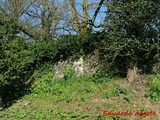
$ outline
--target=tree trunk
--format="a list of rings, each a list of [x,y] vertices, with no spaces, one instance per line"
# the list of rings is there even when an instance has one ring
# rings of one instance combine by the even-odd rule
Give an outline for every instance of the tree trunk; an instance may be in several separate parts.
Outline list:
[[[70,0],[71,9],[73,20],[73,25],[75,25],[77,33],[80,33],[81,31],[81,25],[79,21],[79,18],[78,13],[76,7],[75,0]]]
[[[88,12],[88,6],[89,8],[88,4],[88,0],[83,0],[83,9],[82,22],[82,31],[83,33],[87,32],[87,28],[89,27],[87,27],[89,18],[87,17],[89,17]]]
[[[131,83],[135,82],[138,78],[139,80],[139,75],[138,68],[135,64],[134,66],[130,67],[127,72],[127,80]]]

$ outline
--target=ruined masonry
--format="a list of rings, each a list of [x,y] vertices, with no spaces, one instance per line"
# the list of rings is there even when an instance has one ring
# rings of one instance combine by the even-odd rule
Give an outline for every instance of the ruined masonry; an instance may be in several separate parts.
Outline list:
[[[98,64],[98,60],[96,55],[88,55],[87,57],[86,55],[84,59],[84,57],[80,57],[78,60],[74,60],[74,61],[70,59],[64,61],[60,61],[55,64],[54,66],[55,70],[55,74],[53,80],[56,80],[63,77],[64,75],[63,76],[63,71],[65,67],[69,67],[74,69],[76,73],[76,76],[87,75],[92,76],[96,71],[98,67],[97,62]]]

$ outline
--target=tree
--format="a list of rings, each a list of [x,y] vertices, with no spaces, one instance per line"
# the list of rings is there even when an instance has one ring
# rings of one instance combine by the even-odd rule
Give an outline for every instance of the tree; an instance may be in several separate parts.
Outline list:
[[[15,34],[27,35],[27,38],[37,40],[45,40],[43,41],[50,40],[51,40],[56,37],[55,36],[57,32],[58,31],[62,29],[65,30],[67,24],[64,24],[67,22],[66,11],[67,6],[65,2],[60,2],[57,0],[51,1],[47,0],[1,0],[0,3],[0,9],[1,13],[6,17],[2,19],[7,19],[11,21],[12,22],[14,21],[16,25],[15,30],[17,33]]]
[[[17,95],[17,92],[23,92],[18,90],[23,85],[25,86],[26,84],[25,83],[26,81],[33,71],[34,60],[30,51],[28,51],[27,47],[26,40],[15,35],[19,32],[17,32],[17,25],[15,21],[11,21],[8,17],[0,12],[0,17],[1,15],[0,22],[0,66],[0,109],[1,111],[3,107],[2,103],[2,99],[3,101],[7,98],[11,97],[12,92],[13,93]],[[7,93],[9,93],[10,96],[9,97]]]
[[[7,25],[8,24],[9,28],[5,30],[7,31],[6,32],[10,31],[10,38],[12,34],[12,36],[13,40],[16,36],[16,35],[21,33],[20,27],[19,24],[23,19],[21,18],[26,12],[34,2],[36,0],[0,0],[0,11],[2,18],[1,16],[1,21],[6,22],[7,24],[4,25]],[[9,34],[8,32],[7,34]]]
[[[104,34],[105,38],[101,43],[100,49],[106,54],[102,57],[106,60],[113,66],[111,67],[115,66],[119,68],[117,69],[123,71],[127,72],[127,78],[130,82],[134,82],[134,80],[138,79],[140,71],[145,72],[149,71],[152,66],[152,64],[156,61],[159,56],[160,52],[160,47],[159,49],[160,43],[159,35],[160,33],[160,1],[151,0],[127,1],[119,0],[121,1],[112,0],[110,3],[110,7],[107,12],[106,14],[105,25],[104,23],[105,29],[103,30],[107,31],[105,35]]]
[[[66,29],[68,25],[67,22],[67,3],[63,2],[59,2],[58,0],[51,1],[47,0],[38,0],[34,2],[31,7],[33,8],[31,9],[30,9],[26,12],[25,19],[22,23],[21,26],[22,31],[29,36],[35,40],[39,40],[44,41],[52,40],[57,37],[56,36],[58,32],[58,31],[63,30],[67,31]]]
[[[81,11],[81,10],[77,10],[77,8],[76,1],[74,0],[70,0],[70,7],[72,15],[72,22],[73,20],[72,24],[75,28],[75,31],[79,34],[81,34],[87,32],[88,30],[92,31],[92,28],[95,27],[95,21],[98,14],[101,8],[104,3],[104,0],[99,0],[101,1],[97,3],[97,2],[95,3],[93,2],[89,4],[88,1],[89,0],[83,0],[82,3],[81,7],[82,9],[82,13],[81,13],[77,11]],[[94,14],[91,16],[89,12],[90,7],[95,6],[96,4],[96,8],[94,8]]]
[[[100,12],[100,10],[103,6],[105,2],[104,1],[106,0],[102,0],[98,2],[94,0],[84,0],[80,1],[72,0],[52,0],[54,1],[48,0],[0,0],[0,11],[4,14],[6,18],[10,19],[10,21],[14,21],[16,25],[16,29],[15,31],[22,36],[24,36],[29,39],[44,41],[52,40],[56,38],[59,34],[68,33],[70,34],[74,32],[80,34],[84,33],[88,31],[92,31],[93,27],[97,27],[95,23],[97,17]],[[92,10],[93,12],[90,11]]]

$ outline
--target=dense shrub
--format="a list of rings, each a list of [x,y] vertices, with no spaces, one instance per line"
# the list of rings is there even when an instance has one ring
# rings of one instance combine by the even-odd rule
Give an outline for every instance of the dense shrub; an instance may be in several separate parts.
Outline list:
[[[73,57],[71,58],[75,59],[83,55],[85,55],[93,52],[96,47],[95,47],[97,43],[95,42],[98,41],[98,34],[92,33],[85,33],[87,34],[79,35],[80,36],[74,35],[65,35],[60,38],[61,39],[57,41],[58,52],[58,56],[59,55],[61,59],[68,59],[66,58]]]
[[[40,65],[42,66],[34,70],[34,72],[30,78],[31,81],[38,80],[36,79],[43,78],[41,77],[51,72],[54,73],[55,70],[53,64],[48,63],[44,63],[46,64]]]
[[[32,43],[28,43],[28,49],[31,51],[32,55],[32,56],[34,59],[35,64],[38,68],[42,66],[40,65],[44,65],[42,64],[49,62],[47,63],[51,62],[49,63],[53,62],[52,63],[56,61],[57,60],[56,56],[57,58],[57,51],[58,53],[56,43],[55,41],[51,41],[49,42],[42,42]]]
[[[160,74],[156,74],[154,75],[150,75],[150,77],[151,89],[147,92],[145,96],[148,97],[150,96],[151,99],[155,101],[160,101]]]
[[[31,53],[27,48],[26,42],[25,39],[16,38],[18,39],[8,40],[0,39],[0,52],[1,50],[0,57],[0,100],[2,97],[2,100],[5,105],[9,105],[10,104],[16,99],[22,95],[24,95],[27,91],[28,84],[26,84],[28,79],[31,75],[33,73],[34,67],[34,60]]]
[[[61,59],[67,59],[72,56],[76,57],[74,58],[79,57],[80,53],[82,49],[77,38],[79,37],[76,36],[66,36],[62,38],[58,41],[57,40],[58,54],[58,58]]]
[[[76,73],[74,69],[69,66],[65,66],[63,71],[64,77],[65,80],[70,79],[76,77]]]
[[[43,42],[39,42],[33,43],[35,42],[30,42],[26,43],[26,39],[18,38],[14,40],[9,40],[1,39],[0,44],[1,53],[0,72],[1,72],[0,79],[1,81],[6,80],[6,81],[19,80],[24,80],[28,79],[31,74],[35,69],[36,68],[40,68],[45,64],[53,64],[58,61],[62,59],[66,59],[72,56],[74,58],[75,58],[85,54],[83,53],[89,53],[89,50],[91,53],[94,45],[92,45],[94,40],[94,34],[90,35],[87,34],[83,36],[65,36],[60,38],[60,40],[55,41]],[[86,47],[90,47],[89,49]]]
[[[10,41],[5,40],[1,40],[0,43],[1,54],[0,65],[0,72],[1,74],[0,79],[1,81],[5,81],[18,80],[16,81],[22,80],[22,81],[26,80],[33,71],[33,66],[34,60],[31,55],[32,55],[30,51],[27,48],[26,43],[24,39],[18,39]]]
[[[37,67],[39,68],[45,63],[54,63],[60,60],[64,60],[70,58],[76,59],[77,58],[85,54],[87,54],[93,52],[94,48],[94,42],[93,42],[95,39],[95,34],[86,34],[82,36],[70,35],[65,35],[61,36],[58,40],[54,41],[40,42],[32,42],[28,43],[28,48],[30,52],[31,50],[32,56]]]

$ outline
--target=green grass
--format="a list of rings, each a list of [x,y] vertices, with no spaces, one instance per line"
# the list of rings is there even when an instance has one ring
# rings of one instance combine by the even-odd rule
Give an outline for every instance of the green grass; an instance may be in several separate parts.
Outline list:
[[[20,119],[30,120],[78,120],[82,119],[87,120],[91,119],[96,120],[125,120],[134,119],[129,117],[121,116],[123,117],[117,116],[103,116],[103,110],[108,109],[106,110],[122,111],[127,110],[134,111],[139,110],[146,109],[143,105],[135,109],[131,106],[134,98],[130,93],[130,91],[127,87],[119,85],[120,80],[108,80],[108,78],[101,78],[101,81],[106,81],[98,83],[92,80],[94,79],[86,76],[77,77],[73,77],[66,79],[60,79],[55,82],[53,80],[53,72],[48,72],[48,73],[37,79],[31,88],[32,93],[24,96],[20,99],[15,102],[12,106],[0,112],[0,120],[22,120]]]

